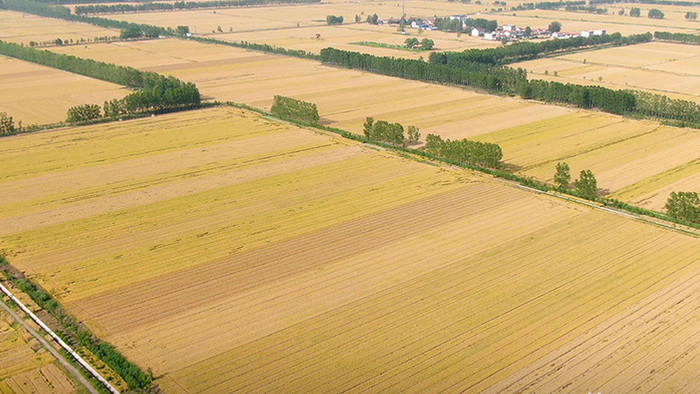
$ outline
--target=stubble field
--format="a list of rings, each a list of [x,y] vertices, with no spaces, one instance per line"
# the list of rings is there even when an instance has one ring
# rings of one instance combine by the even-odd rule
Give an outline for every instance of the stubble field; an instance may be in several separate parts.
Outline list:
[[[34,15],[11,11],[0,10],[0,40],[27,45],[32,41],[39,43],[46,41],[53,41],[59,38],[64,41],[70,40],[77,41],[81,39],[93,39],[97,37],[105,37],[119,36],[119,30],[109,29],[87,24],[70,22],[61,20],[41,17]]]
[[[16,165],[0,169],[1,246],[12,263],[43,285],[86,324],[144,368],[152,368],[165,391],[312,391],[493,390],[500,384],[532,384],[530,367],[547,358],[565,366],[552,371],[556,385],[576,384],[584,390],[621,387],[629,383],[645,385],[650,371],[655,384],[669,378],[689,382],[698,377],[690,349],[698,343],[686,336],[696,328],[698,300],[690,296],[700,268],[698,239],[530,192],[487,177],[421,163],[329,135],[274,122],[240,109],[217,108],[112,124],[0,139],[1,150]],[[623,372],[612,379],[595,359],[561,359],[570,347],[594,352],[593,339],[605,334],[612,363]],[[634,316],[638,305],[650,305],[650,313],[666,312],[662,321],[650,314],[645,326],[619,326],[618,316]],[[628,358],[629,334],[654,345],[654,350],[638,349]],[[577,374],[562,372],[572,367],[590,370],[584,383]]]
[[[17,324],[5,311],[0,309],[0,393],[7,394],[16,393],[20,394],[27,393],[48,393],[67,394],[77,392],[74,385],[57,365],[55,360],[33,337]]]
[[[405,34],[398,33],[396,25],[389,25],[375,26],[366,24],[352,25],[308,27],[302,28],[258,31],[239,33],[230,33],[211,35],[212,38],[236,42],[244,41],[267,44],[290,49],[303,50],[318,54],[322,48],[330,47],[350,51],[367,53],[379,56],[399,57],[416,59],[420,58],[427,59],[432,51],[410,51],[399,49],[376,47],[357,44],[365,41],[393,45],[404,45],[406,39],[412,37],[421,40],[425,38],[433,40],[435,44],[435,51],[460,51],[476,48],[492,48],[502,45],[496,42],[485,40],[465,34],[458,37],[456,33],[451,33],[439,31],[424,31],[420,33],[414,29],[407,28]],[[316,34],[320,34],[320,38],[316,38]]]
[[[608,8],[608,14],[597,14],[551,10],[510,11],[488,15],[489,19],[497,19],[500,24],[507,23],[519,26],[530,26],[534,28],[546,28],[553,21],[559,21],[562,25],[562,31],[574,33],[579,33],[584,30],[606,29],[608,33],[617,32],[626,35],[653,32],[657,30],[674,32],[693,33],[700,31],[700,27],[696,21],[689,21],[685,19],[685,12],[692,11],[692,7],[669,6],[634,3],[635,4],[596,4],[596,7]],[[656,8],[665,13],[664,19],[651,19],[646,16],[650,8]],[[632,17],[628,15],[631,7],[641,8],[642,17]],[[616,15],[620,8],[625,8],[626,15]]]
[[[362,123],[367,116],[419,127],[424,138],[429,132],[453,139],[469,138],[498,143],[503,147],[505,161],[522,174],[534,176],[551,181],[557,161],[568,161],[576,176],[582,169],[592,169],[599,179],[599,185],[605,192],[651,209],[662,210],[672,186],[697,187],[700,183],[699,167],[693,164],[699,159],[700,133],[696,130],[662,126],[655,122],[631,120],[616,116],[478,93],[461,89],[324,66],[313,61],[263,54],[245,50],[178,40],[160,40],[147,42],[101,44],[53,49],[58,52],[126,65],[171,75],[196,83],[206,98],[239,102],[269,110],[274,95],[279,94],[316,103],[324,124],[358,133],[362,133]]]
[[[675,98],[700,102],[700,46],[660,42],[652,42],[636,45],[581,52],[523,62],[513,65],[527,69],[529,78],[558,81],[563,83],[594,84],[614,89],[636,89],[669,96]]]
[[[105,100],[120,99],[129,93],[128,89],[106,82],[12,58],[0,56],[0,79],[2,83],[3,93],[0,97],[0,112],[5,112],[14,119],[16,124],[21,120],[23,125],[53,123],[65,121],[68,109],[73,106],[85,104],[97,104],[101,106]]]

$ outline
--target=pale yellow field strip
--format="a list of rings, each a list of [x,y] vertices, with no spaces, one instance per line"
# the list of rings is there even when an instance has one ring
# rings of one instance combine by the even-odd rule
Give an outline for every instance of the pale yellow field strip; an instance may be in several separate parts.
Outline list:
[[[119,36],[120,32],[119,30],[104,28],[89,24],[65,21],[60,19],[46,18],[30,14],[21,13],[12,11],[0,10],[0,40],[24,44],[27,45],[32,41],[39,43],[46,41],[54,41],[58,38],[64,41],[70,40],[77,41],[81,39],[94,39],[97,37],[108,37]]]
[[[14,119],[16,127],[21,120],[22,125],[54,123],[65,121],[68,109],[72,106],[86,104],[97,104],[101,106],[105,100],[120,99],[129,93],[128,89],[114,84],[12,58],[0,56],[0,85],[4,91],[0,98],[0,112],[5,112]]]
[[[77,392],[74,385],[61,369],[55,365],[55,360],[31,335],[15,324],[14,320],[4,311],[0,311],[0,393],[58,393],[65,394]]]

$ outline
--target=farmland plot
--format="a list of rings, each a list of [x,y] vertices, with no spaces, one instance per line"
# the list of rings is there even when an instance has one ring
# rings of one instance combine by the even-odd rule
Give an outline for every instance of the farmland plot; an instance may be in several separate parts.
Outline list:
[[[108,37],[119,36],[119,30],[104,28],[88,24],[74,22],[70,22],[57,19],[40,17],[35,15],[16,12],[12,11],[0,10],[0,40],[21,44],[29,45],[31,41],[42,43],[46,41],[53,41],[59,38],[64,41],[72,40],[76,42],[81,40],[94,39],[97,37]]]
[[[110,14],[110,18],[132,22],[152,24],[164,27],[174,27],[184,24],[188,25],[193,33],[206,34],[218,31],[219,26],[225,32],[238,32],[316,26],[326,25],[326,15],[344,16],[344,24],[353,25],[356,15],[360,15],[364,23],[367,15],[377,14],[380,19],[400,18],[402,14],[402,3],[369,1],[361,3],[349,2],[324,2],[320,4],[302,5],[291,5],[207,10],[155,12],[123,14]],[[484,5],[428,1],[410,1],[406,2],[406,16],[428,17],[481,12],[488,8]]]
[[[323,123],[359,134],[366,116],[419,127],[424,138],[429,132],[453,139],[469,138],[498,143],[502,146],[506,162],[523,173],[545,180],[551,179],[557,161],[568,161],[576,171],[593,168],[605,192],[613,192],[637,184],[659,185],[664,190],[647,190],[645,194],[664,191],[665,195],[644,203],[646,208],[661,209],[668,196],[664,182],[681,181],[692,185],[698,182],[697,167],[684,171],[684,178],[672,177],[660,182],[649,183],[652,179],[669,175],[671,170],[699,159],[697,147],[700,135],[696,130],[683,130],[662,126],[654,122],[630,120],[621,117],[503,97],[482,94],[462,89],[324,66],[314,61],[262,54],[250,51],[178,40],[160,40],[148,42],[101,44],[84,47],[56,48],[58,52],[110,62],[115,62],[172,75],[196,83],[206,97],[241,102],[260,108],[269,109],[274,95],[280,94],[317,103]],[[638,201],[641,196],[625,193],[626,201]],[[619,149],[625,154],[609,154]]]
[[[700,102],[700,46],[658,42],[582,52],[518,63],[517,66],[527,69],[529,78],[553,80],[565,83],[590,84],[602,85],[614,89],[637,89],[670,96],[670,97]]]
[[[608,14],[600,14],[582,13],[553,10],[534,10],[498,13],[489,15],[503,24],[505,23],[546,29],[551,21],[559,21],[562,25],[562,31],[576,33],[586,30],[606,29],[608,33],[618,32],[624,35],[637,34],[658,30],[675,32],[692,33],[697,32],[699,28],[696,22],[685,20],[684,15],[691,7],[671,7],[676,11],[670,12],[668,6],[634,3],[632,4],[610,4],[596,5],[599,7],[608,9]],[[666,15],[664,19],[654,19],[646,18],[649,8],[657,8],[662,10]],[[641,8],[642,17],[632,17],[628,15],[631,7]],[[621,8],[626,9],[626,15],[621,16],[616,13]]]
[[[405,34],[397,33],[396,25],[382,26],[376,26],[365,24],[354,25],[308,27],[295,29],[286,29],[212,35],[211,37],[221,40],[238,42],[243,41],[262,43],[289,49],[305,50],[314,53],[319,53],[321,49],[328,47],[357,52],[367,53],[379,56],[387,56],[420,59],[427,59],[432,51],[410,51],[392,48],[372,47],[360,43],[368,42],[402,46],[407,38],[414,37],[420,40],[427,38],[432,39],[435,44],[435,51],[461,51],[474,48],[493,48],[502,44],[464,34],[459,37],[454,33],[450,33],[439,31],[426,31],[419,33],[414,29],[407,28]]]
[[[475,93],[464,89],[442,86],[325,66],[314,61],[271,55],[234,48],[171,39],[143,42],[100,44],[77,47],[52,48],[57,52],[130,66],[140,69],[173,75],[184,80],[195,82],[205,97],[223,101],[228,100],[245,103],[260,108],[269,109],[274,95],[279,94],[310,101],[316,103],[325,124],[359,133],[366,116],[420,126],[424,133],[439,133],[451,138],[461,138],[529,121],[540,120],[572,112],[559,106],[547,106],[525,101]]]
[[[0,310],[0,393],[60,393],[65,394],[77,392],[74,385],[57,365],[56,361],[31,335],[18,325],[4,310]]]
[[[66,119],[68,109],[72,106],[86,104],[97,104],[101,106],[105,100],[120,99],[129,93],[127,89],[111,83],[102,81],[12,58],[0,57],[0,85],[4,93],[0,97],[0,112],[4,112],[13,117],[16,124],[20,121],[26,126],[33,124],[42,124],[60,122]]]
[[[10,261],[46,287],[79,318],[141,366],[152,368],[165,392],[270,391],[416,391],[489,389],[528,372],[529,366],[587,339],[617,316],[633,313],[635,305],[658,301],[659,308],[675,308],[662,295],[700,272],[700,245],[697,239],[523,190],[487,177],[420,163],[333,136],[278,123],[241,110],[220,108],[0,139],[3,153],[17,165],[0,169],[3,192],[0,242]],[[668,364],[680,336],[694,330],[698,300],[687,293],[675,294],[690,306],[672,320],[652,349],[638,349],[633,373],[654,369],[656,379],[691,379],[696,371],[682,363]],[[645,327],[622,328],[610,334],[623,345],[627,335],[643,338]],[[605,380],[607,371],[590,364],[589,387],[599,387]],[[697,346],[697,340],[684,336],[685,344]],[[631,374],[632,382],[642,383],[644,377]]]

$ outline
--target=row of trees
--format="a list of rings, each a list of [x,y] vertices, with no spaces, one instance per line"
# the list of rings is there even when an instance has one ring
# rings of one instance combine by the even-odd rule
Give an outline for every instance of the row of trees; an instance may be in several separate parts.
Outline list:
[[[198,106],[201,102],[200,93],[194,84],[181,81],[174,77],[165,77],[153,72],[145,72],[129,67],[119,66],[102,62],[22,46],[17,44],[0,41],[0,54],[102,80],[136,89],[138,90],[126,96],[123,100],[124,113],[133,113],[149,111],[158,111],[166,109]],[[94,107],[89,108],[80,106],[69,112],[68,119],[89,120],[94,112]]]
[[[501,148],[498,144],[472,141],[465,139],[452,141],[448,139],[444,141],[439,135],[428,134],[426,138],[426,144],[424,148],[426,152],[435,156],[462,163],[478,166],[494,168],[502,168],[502,152]]]
[[[110,13],[140,12],[147,11],[163,11],[186,10],[205,8],[215,8],[238,7],[278,4],[300,4],[319,3],[321,0],[217,0],[211,1],[190,2],[178,1],[172,3],[162,3],[146,2],[139,4],[112,4],[108,5],[98,4],[82,5],[74,7],[76,14],[81,15],[87,14]]]
[[[568,5],[564,8],[566,11],[573,12],[584,12],[594,14],[607,14],[608,10],[605,8],[599,8],[593,5],[589,6]]]
[[[420,136],[420,130],[415,126],[410,126],[406,128],[399,123],[392,123],[381,120],[375,121],[373,117],[367,117],[363,126],[363,132],[365,137],[370,140],[384,142],[399,146],[405,146],[418,143]],[[407,138],[404,134],[407,133]]]
[[[500,93],[515,93],[518,82],[526,77],[524,70],[490,66],[473,62],[470,67],[457,68],[418,60],[389,57],[381,57],[372,55],[329,48],[325,48],[321,50],[320,60],[325,63],[349,68],[362,70],[409,79],[462,85]]]
[[[319,122],[320,118],[316,104],[283,96],[276,95],[274,97],[273,104],[270,111],[273,115],[283,118],[308,123],[315,124]]]
[[[636,101],[635,111],[640,114],[648,117],[673,120],[683,122],[689,125],[700,125],[700,105],[692,101],[668,98],[668,96],[641,91],[633,91]]]
[[[630,90],[615,90],[599,86],[580,85],[540,80],[527,80],[525,70],[466,61],[461,61],[461,67],[453,67],[434,60],[443,57],[443,53],[431,54],[432,62],[428,63],[418,60],[374,56],[367,54],[339,50],[332,48],[326,48],[321,51],[321,60],[325,63],[409,79],[469,86],[495,93],[516,94],[526,99],[534,99],[547,102],[568,104],[587,109],[597,109],[607,112],[624,115],[635,114],[656,118],[683,122],[689,126],[700,126],[700,105],[689,101],[671,99],[662,95]]]
[[[656,31],[654,34],[654,37],[661,40],[672,41],[683,43],[700,44],[700,36],[698,35],[687,33],[676,33]]]
[[[524,80],[518,85],[517,94],[525,99],[533,99],[546,102],[570,104],[580,108],[589,109],[598,109],[607,112],[621,115],[636,112],[637,101],[635,96],[630,90],[614,90],[599,86],[591,85],[564,84],[556,81],[532,80],[530,81]]]
[[[188,38],[188,39],[200,42],[229,46],[260,51],[268,53],[278,54],[282,55],[308,59],[321,60],[320,56],[314,53],[302,50],[287,49],[266,44],[253,43],[246,41],[239,41],[239,42],[219,40],[214,38],[204,37],[197,37],[193,36]]]
[[[618,33],[587,37],[575,37],[568,39],[554,39],[536,43],[532,42],[521,42],[489,49],[471,49],[460,52],[444,52],[431,54],[429,62],[457,67],[474,62],[495,65],[500,65],[527,60],[561,51],[579,48],[608,44],[619,46],[647,42],[651,41],[652,35],[648,33],[632,35],[624,37]]]
[[[89,17],[81,15],[73,15],[69,8],[40,2],[20,0],[3,0],[0,3],[0,9],[5,9],[33,14],[41,16],[91,24],[106,28],[112,28],[121,30],[132,29],[138,29],[143,37],[154,38],[163,35],[168,35],[172,34],[172,29],[167,29],[160,27],[144,24],[139,24],[116,20],[96,17]]]
[[[440,31],[459,32],[467,32],[474,28],[481,28],[488,32],[495,31],[498,27],[498,22],[495,20],[489,20],[482,18],[470,18],[463,22],[461,19],[452,19],[448,17],[435,17],[435,25]]]
[[[576,195],[589,200],[596,200],[598,192],[597,181],[594,174],[591,170],[582,170],[579,175],[578,179],[573,182],[574,190]],[[556,165],[556,171],[554,175],[554,181],[560,191],[570,192],[571,182],[570,166],[565,162],[561,162]]]

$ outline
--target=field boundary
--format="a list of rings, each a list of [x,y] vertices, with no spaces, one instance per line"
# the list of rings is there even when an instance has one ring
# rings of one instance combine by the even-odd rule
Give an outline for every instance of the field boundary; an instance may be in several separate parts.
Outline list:
[[[65,351],[92,376],[96,379],[110,392],[114,394],[120,394],[120,392],[115,388],[105,379],[76,352],[57,335],[40,319],[18,299],[0,282],[0,291],[6,295],[13,302],[35,323],[45,332]],[[23,322],[17,321],[24,326],[29,332],[39,340],[41,344],[45,347],[58,359],[61,364],[72,372],[78,373],[74,368],[61,358],[58,352],[54,349],[32,329]],[[98,392],[84,380],[80,374],[77,374],[81,383],[92,393]]]
[[[620,216],[631,219],[640,221],[648,224],[657,226],[683,233],[700,239],[700,232],[692,231],[689,229],[681,228],[665,223],[662,221],[654,221],[633,213],[611,208],[607,206],[601,206],[585,200],[577,198],[573,198],[566,195],[541,190],[522,185],[516,185],[520,188],[533,192],[564,200],[582,205],[598,210],[611,213]]]

